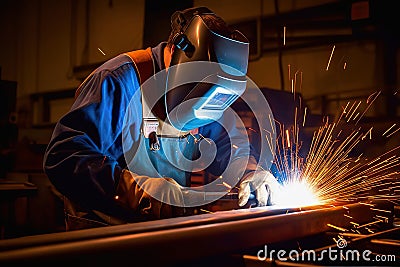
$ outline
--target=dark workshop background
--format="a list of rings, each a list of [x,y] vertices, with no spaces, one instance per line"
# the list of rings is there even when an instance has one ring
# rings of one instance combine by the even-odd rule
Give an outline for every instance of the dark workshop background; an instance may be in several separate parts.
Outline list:
[[[61,197],[51,185],[42,171],[42,157],[55,123],[71,106],[75,89],[91,71],[105,61],[123,52],[155,45],[167,38],[170,27],[169,19],[174,10],[201,5],[207,6],[249,37],[251,44],[251,53],[248,75],[260,88],[278,93],[272,106],[280,105],[283,112],[291,107],[278,97],[291,93],[293,87],[301,96],[310,113],[318,116],[333,115],[350,101],[365,101],[372,93],[380,91],[380,96],[365,115],[366,127],[373,126],[376,131],[387,129],[395,123],[399,123],[399,78],[400,71],[399,34],[395,1],[383,0],[358,1],[324,0],[195,0],[191,1],[109,0],[0,0],[0,72],[1,148],[0,177],[31,184],[37,189],[34,194],[16,198],[2,205],[2,237],[7,237],[63,231],[63,218]],[[368,149],[367,154],[374,155],[399,144],[399,134],[389,138],[375,138]],[[273,110],[278,118],[281,110]],[[328,61],[333,50],[332,57],[328,67]]]

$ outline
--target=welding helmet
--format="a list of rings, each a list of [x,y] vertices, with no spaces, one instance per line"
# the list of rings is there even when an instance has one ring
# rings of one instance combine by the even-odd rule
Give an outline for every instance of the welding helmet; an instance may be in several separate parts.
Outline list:
[[[219,119],[227,108],[245,91],[249,49],[249,42],[243,34],[235,30],[222,35],[210,29],[200,15],[207,14],[215,14],[206,7],[192,8],[182,12],[175,12],[171,18],[172,27],[180,29],[173,39],[175,47],[172,53],[170,66],[168,70],[164,98],[164,105],[168,122],[177,129],[185,132],[210,123]]]

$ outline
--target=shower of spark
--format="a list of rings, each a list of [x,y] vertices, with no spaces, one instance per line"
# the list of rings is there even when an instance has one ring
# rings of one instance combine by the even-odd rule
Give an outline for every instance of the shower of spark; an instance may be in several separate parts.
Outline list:
[[[102,54],[105,56],[106,54],[101,50],[103,49],[99,48],[98,49],[101,53]]]
[[[286,44],[286,26],[284,26],[283,31],[283,46],[287,45]]]
[[[329,68],[332,58],[335,48],[335,44],[332,48],[330,56],[327,64],[326,71],[330,70],[329,69]]]
[[[361,100],[353,103],[348,103],[334,121],[329,122],[329,117],[314,133],[306,156],[300,156],[302,143],[299,137],[300,125],[304,125],[305,113],[302,117],[303,123],[297,123],[298,112],[296,107],[294,125],[286,129],[284,125],[278,122],[279,134],[277,138],[277,146],[275,158],[275,165],[277,170],[275,174],[283,186],[280,196],[277,201],[277,205],[294,206],[302,206],[340,202],[350,202],[365,201],[377,199],[383,199],[395,202],[400,200],[400,181],[399,176],[400,158],[394,154],[400,150],[400,145],[372,159],[368,158],[362,154],[356,154],[355,148],[362,143],[372,139],[372,127],[366,130],[357,124],[366,111],[360,112],[359,109],[363,106]],[[365,105],[367,110],[376,98],[369,97]],[[386,131],[386,135],[394,130],[395,125]],[[373,96],[380,95],[374,92]]]

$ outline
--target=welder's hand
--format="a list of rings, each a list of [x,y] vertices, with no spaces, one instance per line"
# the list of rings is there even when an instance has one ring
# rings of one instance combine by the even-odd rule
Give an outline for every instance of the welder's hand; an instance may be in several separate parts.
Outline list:
[[[124,170],[121,176],[117,190],[118,199],[126,205],[127,205],[132,209],[151,218],[166,218],[184,215],[185,211],[184,204],[184,200],[182,192],[182,188],[176,181],[171,178],[153,178],[138,175],[127,170]]]
[[[239,188],[239,206],[244,206],[248,202],[251,192],[254,192],[259,206],[274,205],[278,194],[281,189],[281,186],[275,177],[268,171],[255,171],[248,174],[244,177],[240,183]]]

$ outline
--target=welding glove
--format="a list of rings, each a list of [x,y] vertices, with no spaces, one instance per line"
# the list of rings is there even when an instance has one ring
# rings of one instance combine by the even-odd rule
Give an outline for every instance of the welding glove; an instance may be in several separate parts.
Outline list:
[[[171,178],[152,178],[145,176],[138,175],[125,169],[121,174],[120,180],[116,192],[118,201],[136,212],[138,212],[148,219],[160,219],[185,215],[184,201],[181,186],[176,181]],[[173,205],[167,204],[169,203],[176,203]]]
[[[273,205],[277,204],[276,200],[281,190],[281,186],[275,177],[268,171],[255,171],[246,175],[241,181],[239,185],[239,206],[244,206],[248,202],[251,192],[254,192],[259,206]]]

